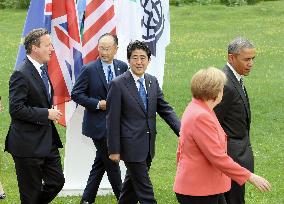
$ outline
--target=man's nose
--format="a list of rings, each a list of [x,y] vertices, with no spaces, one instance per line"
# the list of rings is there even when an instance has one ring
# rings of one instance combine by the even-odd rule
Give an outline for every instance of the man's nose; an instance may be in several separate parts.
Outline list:
[[[250,59],[249,62],[249,66],[253,66],[254,63],[253,59]]]
[[[142,61],[139,57],[137,60],[137,64],[141,64]]]

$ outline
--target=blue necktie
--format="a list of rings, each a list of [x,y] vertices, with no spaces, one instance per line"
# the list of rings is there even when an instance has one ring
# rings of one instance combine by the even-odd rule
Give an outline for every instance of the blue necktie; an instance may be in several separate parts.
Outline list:
[[[41,71],[42,69],[41,73],[41,77],[43,81],[47,92],[48,98],[50,101],[50,96],[49,85],[49,81],[47,72],[44,66],[40,67]]]
[[[109,65],[108,68],[108,84],[113,78],[113,73],[111,69],[111,65]]]
[[[138,81],[140,85],[138,92],[139,90],[139,94],[143,102],[145,109],[146,111],[147,109],[147,96],[145,88],[143,84],[144,78],[139,78]]]

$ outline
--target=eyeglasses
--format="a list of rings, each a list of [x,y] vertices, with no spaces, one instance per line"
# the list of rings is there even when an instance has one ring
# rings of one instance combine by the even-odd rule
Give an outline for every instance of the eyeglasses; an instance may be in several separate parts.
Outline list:
[[[99,45],[98,50],[101,52],[105,51],[106,52],[110,52],[113,48],[113,46],[109,47],[104,47],[100,46]]]

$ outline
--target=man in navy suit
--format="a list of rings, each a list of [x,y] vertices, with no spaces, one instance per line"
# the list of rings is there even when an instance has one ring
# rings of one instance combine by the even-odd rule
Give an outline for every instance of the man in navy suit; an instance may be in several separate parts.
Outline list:
[[[227,83],[224,87],[224,92],[222,100],[214,109],[220,123],[228,137],[228,155],[234,159],[234,161],[254,173],[254,161],[252,148],[250,140],[250,133],[251,114],[248,94],[243,83],[243,77],[248,76],[253,66],[255,55],[255,49],[252,43],[246,39],[238,37],[231,42],[228,47],[228,61],[223,70],[227,77],[228,78]],[[232,180],[232,185],[231,190],[225,193],[226,202],[229,204],[245,204],[245,185],[241,186]]]
[[[118,41],[117,36],[109,33],[106,33],[99,38],[98,43],[99,59],[88,64],[84,67],[77,80],[73,88],[71,96],[75,102],[85,107],[82,129],[82,134],[92,139],[96,148],[96,157],[92,166],[85,190],[82,197],[81,203],[94,203],[100,183],[105,172],[106,172],[116,198],[119,199],[122,184],[121,179],[121,172],[118,164],[110,160],[108,156],[106,134],[106,108],[107,104],[106,100],[109,82],[117,76],[125,72],[128,68],[127,64],[114,58],[118,48]]]
[[[119,204],[135,204],[139,201],[142,204],[156,204],[157,202],[154,196],[153,188],[150,180],[149,173],[150,165],[155,153],[156,127],[156,112],[160,115],[177,135],[179,135],[180,125],[180,121],[171,107],[164,99],[163,94],[159,86],[158,81],[154,76],[144,73],[150,61],[151,52],[145,43],[138,41],[129,44],[127,48],[127,56],[130,66],[130,70],[113,80],[110,84],[107,100],[108,101],[107,112],[107,124],[108,146],[111,160],[118,162],[123,160],[127,168],[126,176],[123,185],[119,201]]]
[[[59,120],[62,115],[60,111],[54,109],[52,104],[53,90],[51,82],[48,76],[46,63],[49,61],[53,48],[50,35],[46,29],[34,29],[25,38],[24,43],[27,55],[27,57],[11,76],[9,86],[9,110],[11,117],[11,122],[6,139],[5,148],[13,157],[15,164],[16,171],[20,195],[21,204],[46,204],[51,202],[61,190],[64,184],[64,177],[61,164],[61,159],[58,149],[63,147],[57,131],[53,122]]]

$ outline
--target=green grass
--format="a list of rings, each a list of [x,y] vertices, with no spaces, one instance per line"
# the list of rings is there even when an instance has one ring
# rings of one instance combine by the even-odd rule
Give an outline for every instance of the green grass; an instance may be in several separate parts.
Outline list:
[[[256,173],[265,177],[270,181],[273,187],[272,192],[263,194],[254,189],[251,185],[247,185],[246,199],[248,204],[279,204],[284,203],[284,156],[283,149],[284,139],[283,135],[284,127],[283,119],[284,115],[283,105],[284,97],[284,70],[283,65],[284,47],[284,11],[284,0],[275,2],[263,2],[254,6],[232,7],[226,7],[221,5],[201,6],[197,5],[180,7],[171,7],[171,43],[167,49],[167,55],[163,90],[166,98],[175,108],[180,117],[191,97],[188,84],[191,77],[198,69],[210,66],[223,67],[226,61],[226,53],[227,45],[235,36],[244,36],[252,40],[257,48],[257,55],[254,68],[250,76],[244,80],[249,93],[252,112],[252,121],[251,138],[255,156],[255,165]],[[1,58],[0,69],[0,94],[4,100],[5,112],[1,114],[0,139],[0,149],[3,149],[4,141],[10,121],[8,113],[8,79],[13,69],[26,13],[25,11],[11,10],[0,10],[0,42],[1,46],[0,53]],[[165,204],[172,204],[177,203],[172,189],[175,173],[175,155],[177,144],[177,140],[172,131],[159,118],[157,127],[158,133],[156,150],[156,156],[152,164],[151,177],[158,203]],[[5,188],[7,199],[0,202],[10,204],[19,203],[19,198],[14,165],[10,155],[6,153],[0,152],[0,179]],[[69,197],[67,198],[56,198],[53,203],[79,203],[79,197]],[[115,203],[114,196],[100,197],[96,201],[100,204],[108,204]],[[61,136],[64,137],[64,129],[60,128]]]

